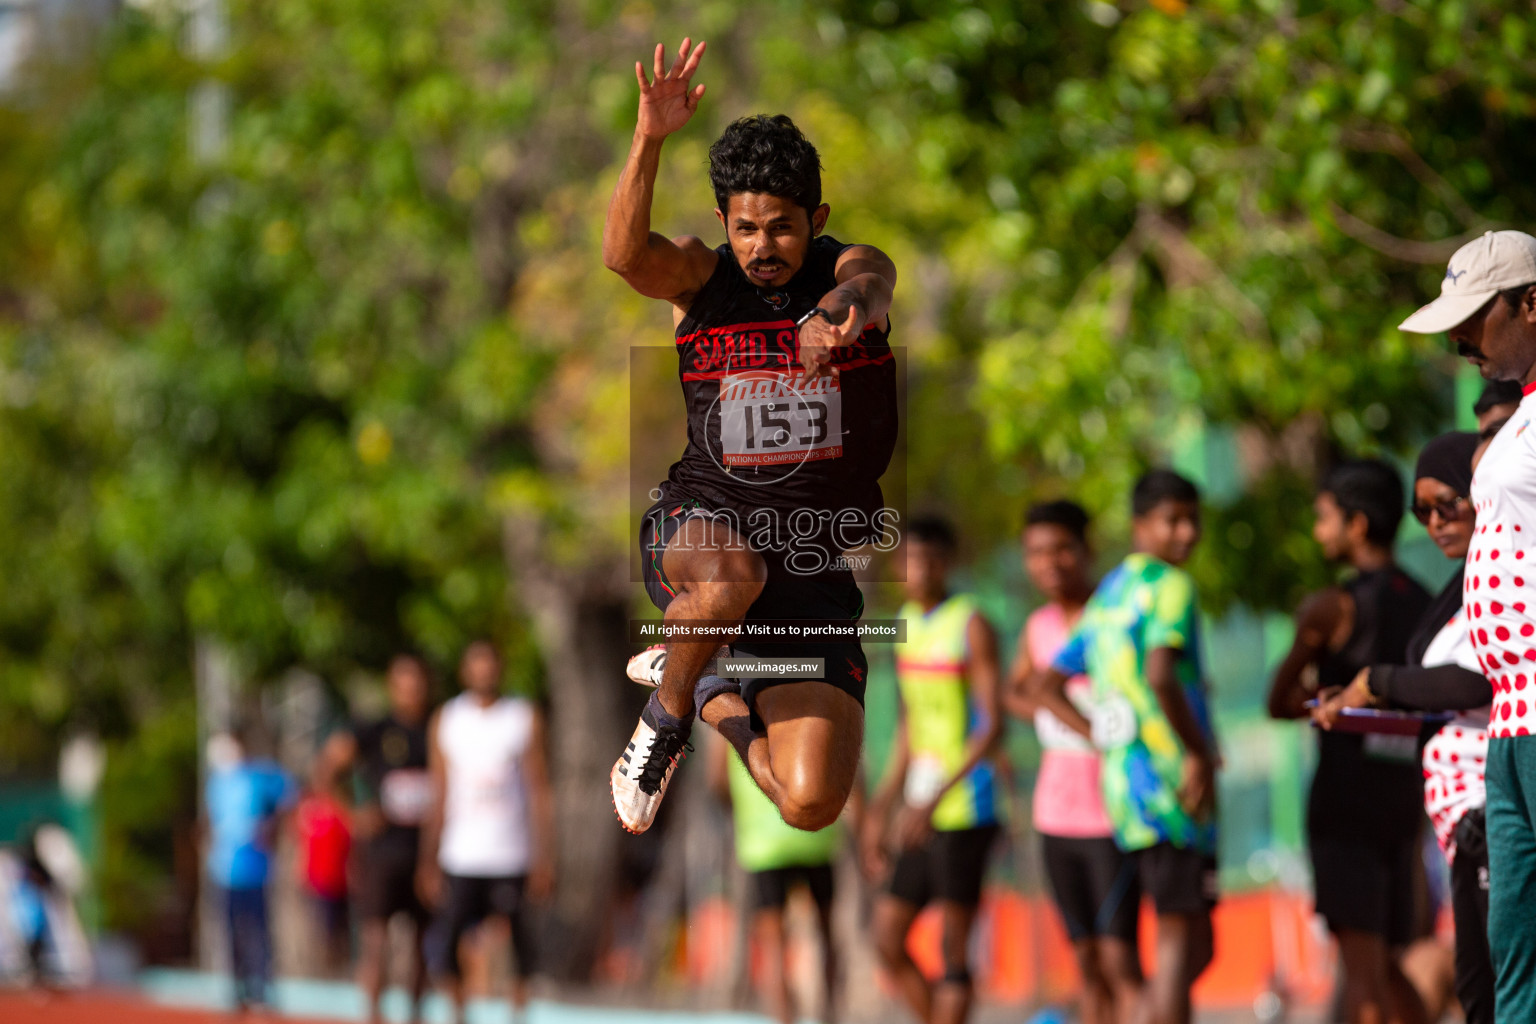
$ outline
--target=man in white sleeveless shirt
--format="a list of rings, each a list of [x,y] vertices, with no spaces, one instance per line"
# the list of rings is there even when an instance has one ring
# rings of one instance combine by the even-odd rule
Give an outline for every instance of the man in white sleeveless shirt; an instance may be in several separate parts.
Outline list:
[[[502,662],[491,643],[479,640],[467,647],[458,669],[464,691],[439,709],[429,727],[429,769],[437,796],[434,813],[423,827],[420,887],[424,899],[439,909],[437,965],[446,972],[459,1023],[464,1020],[465,993],[459,947],[464,934],[491,915],[509,920],[515,962],[512,1001],[515,1013],[526,1005],[526,982],[533,954],[526,925],[526,902],[544,898],[552,884],[553,842],[551,794],[546,769],[543,713],[531,700],[501,695]]]

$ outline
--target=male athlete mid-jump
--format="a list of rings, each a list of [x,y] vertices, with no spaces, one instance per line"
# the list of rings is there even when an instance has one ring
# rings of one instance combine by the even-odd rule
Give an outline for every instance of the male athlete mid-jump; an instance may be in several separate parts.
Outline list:
[[[669,71],[658,44],[652,81],[637,62],[640,95],[637,131],[609,208],[603,247],[604,263],[641,294],[672,303],[681,380],[688,414],[688,444],[640,525],[640,548],[647,590],[668,621],[722,623],[736,656],[822,659],[822,677],[723,679],[708,670],[722,638],[671,642],[652,663],[656,688],[610,778],[615,808],[625,829],[639,833],[650,826],[698,716],[732,742],[756,781],[790,825],[810,830],[828,826],[840,813],[854,783],[862,738],[865,660],[857,638],[758,644],[742,625],[788,620],[851,624],[862,614],[862,594],[840,555],[881,535],[884,512],[879,482],[893,451],[897,428],[895,365],[887,334],[896,271],[889,257],[871,246],[843,244],[822,233],[831,210],[822,202],[818,152],[786,116],[746,117],[731,124],[710,149],[710,178],[727,243],[713,249],[696,237],[669,238],[650,230],[652,196],[663,142],[692,118],[705,89],[690,83],[706,47],[685,38]]]

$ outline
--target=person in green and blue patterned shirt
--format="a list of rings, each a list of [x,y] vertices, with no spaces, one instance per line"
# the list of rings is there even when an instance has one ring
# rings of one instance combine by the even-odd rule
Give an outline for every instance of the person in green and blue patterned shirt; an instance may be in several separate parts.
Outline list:
[[[1103,754],[1102,787],[1118,846],[1137,857],[1143,890],[1153,899],[1158,918],[1157,968],[1147,988],[1153,1019],[1162,1024],[1184,1024],[1191,1019],[1190,989],[1215,953],[1211,917],[1216,900],[1215,743],[1201,674],[1196,596],[1192,579],[1181,568],[1200,537],[1199,493],[1193,484],[1173,471],[1159,469],[1145,474],[1133,489],[1133,552],[1099,584],[1072,636],[1050,668],[1032,682],[1041,702],[1070,727],[1090,737]],[[1091,679],[1091,724],[1065,696],[1066,681],[1081,672]]]

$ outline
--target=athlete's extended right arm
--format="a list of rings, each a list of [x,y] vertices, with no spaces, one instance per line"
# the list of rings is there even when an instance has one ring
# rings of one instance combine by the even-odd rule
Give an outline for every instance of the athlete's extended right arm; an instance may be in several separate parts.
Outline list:
[[[640,87],[639,112],[634,140],[610,203],[603,238],[603,264],[624,278],[635,290],[648,297],[663,298],[682,306],[707,282],[717,260],[716,254],[697,238],[672,239],[651,230],[651,207],[662,146],[665,138],[688,122],[706,87],[690,87],[690,80],[705,49],[704,42],[691,49],[686,38],[670,71],[665,70],[663,48],[658,44],[654,60],[655,81],[650,83],[638,61],[635,68]]]

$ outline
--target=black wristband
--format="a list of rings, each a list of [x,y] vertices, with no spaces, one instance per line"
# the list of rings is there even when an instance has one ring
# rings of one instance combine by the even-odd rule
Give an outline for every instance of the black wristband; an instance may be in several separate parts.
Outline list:
[[[801,328],[811,319],[816,316],[821,316],[830,324],[834,323],[832,315],[824,308],[817,306],[812,309],[805,314],[797,321],[795,325],[797,329]]]

